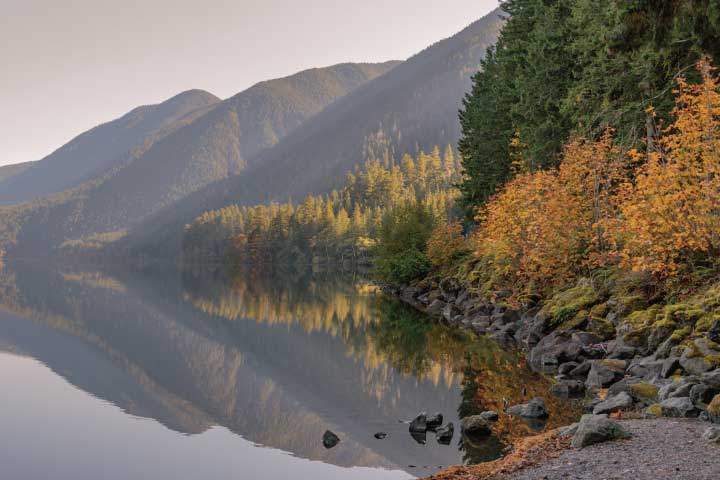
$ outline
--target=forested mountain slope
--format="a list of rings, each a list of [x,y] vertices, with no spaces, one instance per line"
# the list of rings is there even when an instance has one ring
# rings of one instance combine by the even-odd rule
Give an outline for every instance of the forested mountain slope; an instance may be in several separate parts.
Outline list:
[[[24,162],[22,163],[0,166],[0,184],[7,181],[12,177],[19,174],[32,166],[35,162]]]
[[[134,230],[117,248],[157,255],[178,249],[183,226],[205,210],[220,208],[231,203],[249,205],[274,200],[298,199],[309,193],[325,193],[341,184],[346,173],[362,163],[367,157],[387,152],[398,158],[404,153],[417,153],[421,148],[428,152],[435,145],[455,144],[460,134],[457,113],[463,97],[489,46],[493,44],[503,23],[499,10],[495,10],[454,36],[439,42],[407,60],[385,75],[372,81],[336,102],[273,147],[253,157],[243,175],[213,184],[154,216]]]
[[[160,104],[137,107],[120,118],[100,125],[83,133],[13,178],[11,182],[3,182],[0,186],[0,203],[5,204],[19,203],[77,186],[106,169],[121,155],[179,120],[190,112],[216,104],[220,99],[207,92],[199,90],[191,90],[179,94]]]
[[[74,189],[29,203],[3,209],[0,216],[4,224],[2,233],[9,250],[15,244],[17,253],[30,255],[46,253],[66,242],[86,242],[94,246],[99,239],[116,238],[126,228],[155,211],[210,183],[238,173],[245,167],[247,158],[270,146],[339,97],[392,68],[396,62],[388,62],[381,64],[343,64],[325,68],[308,70],[289,77],[260,83],[207,110],[196,110],[115,160],[111,169]]]

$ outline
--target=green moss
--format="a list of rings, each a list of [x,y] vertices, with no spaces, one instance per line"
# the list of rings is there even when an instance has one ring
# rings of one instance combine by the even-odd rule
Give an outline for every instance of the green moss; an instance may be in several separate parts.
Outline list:
[[[646,412],[657,417],[662,417],[662,410],[661,405],[656,403],[647,407]]]
[[[672,342],[679,343],[687,337],[691,332],[691,327],[687,326],[684,327],[676,330],[672,333],[672,334],[670,338]]]
[[[646,344],[649,336],[651,332],[651,327],[645,327],[626,333],[623,337],[623,341],[629,345],[638,347]]]
[[[720,354],[710,354],[712,355],[707,355],[703,358],[703,362],[708,365],[712,367],[719,367],[720,365]]]
[[[618,304],[622,313],[626,315],[636,311],[645,309],[647,307],[647,303],[645,297],[640,295],[628,295],[624,296],[620,296],[614,297]]]
[[[720,415],[720,394],[717,394],[711,401],[708,405],[707,408],[708,412],[714,415]]]
[[[630,385],[630,390],[633,395],[640,398],[647,399],[653,399],[657,398],[658,391],[658,387],[652,384],[645,382]]]
[[[671,329],[675,330],[677,326],[676,322],[670,319],[664,318],[666,319],[659,320],[653,323],[652,326],[654,328],[664,328]]]
[[[615,327],[610,321],[603,319],[594,318],[590,320],[589,330],[593,333],[595,333],[604,338],[608,338],[614,335],[615,331]]]
[[[576,286],[566,290],[555,295],[544,304],[543,311],[553,318],[552,324],[556,326],[575,318],[578,313],[588,309],[599,302],[600,300],[595,290],[585,282],[581,282]],[[588,316],[586,311],[585,316]]]
[[[590,310],[589,314],[592,319],[602,319],[606,317],[609,311],[609,307],[607,302],[603,302],[592,307]]]
[[[659,305],[654,305],[649,308],[644,310],[639,310],[632,313],[627,317],[628,322],[632,324],[633,326],[640,327],[652,324],[656,321],[661,312],[662,307]]]

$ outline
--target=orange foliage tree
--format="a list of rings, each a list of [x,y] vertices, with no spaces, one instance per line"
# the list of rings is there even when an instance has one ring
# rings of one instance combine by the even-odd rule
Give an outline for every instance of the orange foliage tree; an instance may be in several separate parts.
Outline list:
[[[646,163],[638,168],[633,182],[627,181],[619,190],[613,201],[620,213],[619,219],[610,222],[606,237],[618,246],[622,267],[651,273],[660,278],[666,278],[690,271],[697,262],[706,263],[720,254],[720,138],[717,131],[720,126],[720,95],[718,91],[718,82],[708,61],[704,60],[697,64],[702,76],[701,84],[691,85],[680,78],[674,114],[675,119],[659,141],[659,151],[650,153]]]
[[[450,264],[460,256],[466,252],[466,243],[462,231],[462,223],[458,220],[453,220],[439,225],[433,230],[427,243],[426,254],[431,263],[435,266],[445,265]]]
[[[475,236],[476,253],[493,287],[510,287],[521,285],[532,290],[541,291],[566,282],[582,270],[605,262],[608,253],[605,238],[603,219],[613,215],[616,209],[612,201],[615,189],[625,174],[626,159],[613,144],[612,131],[607,131],[597,142],[578,137],[572,139],[564,149],[559,169],[522,173],[506,185],[489,201],[479,215],[480,227]]]

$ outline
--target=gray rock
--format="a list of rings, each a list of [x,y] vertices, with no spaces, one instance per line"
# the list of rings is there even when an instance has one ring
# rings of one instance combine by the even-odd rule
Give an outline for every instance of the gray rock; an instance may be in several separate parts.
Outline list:
[[[459,310],[453,303],[449,303],[444,306],[442,311],[442,315],[445,320],[451,323],[455,317],[460,314]]]
[[[452,422],[450,422],[446,425],[441,427],[436,430],[436,439],[438,443],[446,445],[450,444],[454,435],[454,426]]]
[[[622,392],[601,402],[596,405],[593,410],[593,415],[607,414],[622,410],[627,410],[632,408],[633,404],[633,398],[626,392]]]
[[[591,368],[591,361],[585,361],[580,363],[577,367],[570,371],[570,375],[575,378],[583,378],[587,376]]]
[[[571,398],[584,396],[585,390],[585,384],[579,380],[563,380],[554,384],[549,391],[553,396],[560,398]]]
[[[461,428],[463,433],[470,436],[475,437],[490,435],[491,431],[490,423],[480,415],[474,415],[463,418],[461,421]]]
[[[695,375],[700,375],[714,369],[713,366],[705,361],[704,357],[710,355],[716,355],[720,353],[712,348],[711,347],[706,338],[699,338],[694,341],[694,348],[687,347],[684,351],[680,359],[681,366],[689,373]]]
[[[720,343],[720,320],[715,320],[706,334],[707,338],[712,341],[716,343]]]
[[[625,345],[617,345],[609,354],[608,358],[615,359],[631,359],[637,354],[637,349],[631,346]]]
[[[547,418],[549,415],[545,405],[544,399],[540,397],[536,397],[526,404],[514,405],[507,410],[508,414],[515,416],[527,418]]]
[[[694,386],[698,384],[697,379],[691,379],[691,377],[688,377],[682,381],[675,384],[675,388],[671,389],[668,398],[689,397],[691,391]]]
[[[633,360],[627,370],[627,374],[647,380],[652,380],[660,376],[663,367],[664,361],[655,359],[654,356]]]
[[[607,392],[607,398],[617,395],[622,392],[631,393],[631,385],[643,382],[641,378],[629,376],[624,378],[610,386]]]
[[[494,422],[498,420],[499,418],[499,414],[494,411],[491,410],[487,411],[483,411],[480,415],[481,417],[489,422]]]
[[[558,436],[562,438],[572,436],[576,433],[579,425],[578,421],[574,423],[563,427],[558,428]]]
[[[614,383],[623,378],[625,362],[622,360],[599,360],[591,362],[591,367],[587,379],[585,383],[588,388],[604,388]]]
[[[716,390],[720,391],[720,368],[712,371],[702,374],[700,378],[701,382]]]
[[[716,392],[714,389],[705,384],[704,383],[693,385],[689,392],[689,397],[693,403],[698,404],[705,404],[710,402],[713,398]]]
[[[327,430],[323,435],[322,441],[325,448],[330,449],[336,446],[340,441],[339,437],[331,431]]]
[[[702,438],[706,441],[710,443],[720,444],[720,427],[716,426],[709,426],[704,432]]]
[[[698,415],[698,411],[692,402],[689,397],[678,397],[674,398],[670,398],[661,402],[660,406],[662,410],[663,416],[670,417],[693,417]]]
[[[570,375],[573,370],[580,365],[576,362],[565,362],[558,367],[558,373],[564,375]]]
[[[410,422],[409,429],[410,432],[423,433],[427,431],[427,417],[426,413],[422,413],[417,416]]]
[[[669,378],[675,371],[681,368],[680,358],[673,356],[667,358],[663,361],[663,365],[660,373],[661,377],[665,378]]]
[[[574,448],[583,448],[595,444],[618,439],[629,438],[629,435],[618,423],[611,420],[605,415],[584,415],[579,423],[577,430],[573,436],[571,443]]]
[[[387,433],[383,432],[378,432],[374,434],[374,437],[381,440],[387,437]]]

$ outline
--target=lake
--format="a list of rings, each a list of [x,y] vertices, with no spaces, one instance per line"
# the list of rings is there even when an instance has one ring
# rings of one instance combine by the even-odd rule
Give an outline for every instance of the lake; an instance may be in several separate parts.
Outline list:
[[[0,461],[3,479],[228,479],[232,478],[399,479],[428,475],[452,464],[481,462],[498,458],[506,444],[518,437],[561,424],[574,413],[567,405],[546,396],[549,380],[530,373],[522,358],[468,332],[447,329],[375,290],[364,276],[351,273],[296,272],[271,275],[254,272],[228,272],[221,267],[204,266],[181,270],[167,266],[135,271],[116,267],[96,267],[19,262],[6,265],[0,273],[0,426]],[[473,441],[459,435],[459,417],[487,409],[502,410],[503,402],[516,403],[544,394],[552,414],[548,424],[533,425],[502,415],[491,437]],[[431,432],[424,439],[410,437],[406,421],[421,412],[440,412],[456,426],[451,444],[440,444]],[[335,448],[325,449],[321,438],[328,429],[342,440]],[[388,434],[383,440],[373,437],[378,431]]]

